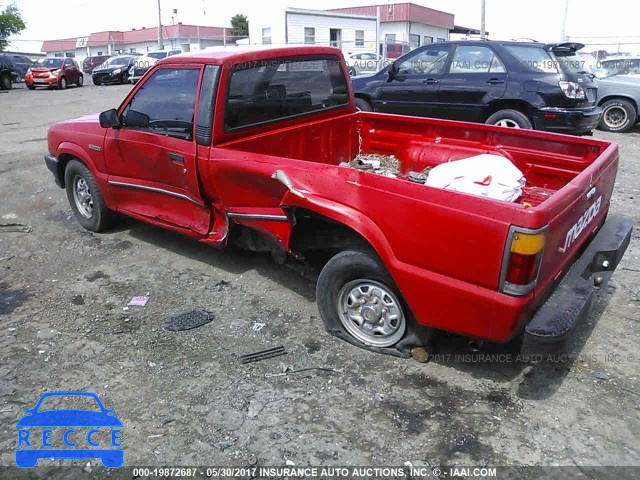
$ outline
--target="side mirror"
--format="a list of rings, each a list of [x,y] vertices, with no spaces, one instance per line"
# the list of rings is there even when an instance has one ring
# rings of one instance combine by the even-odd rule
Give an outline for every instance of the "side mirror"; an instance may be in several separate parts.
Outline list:
[[[118,114],[116,109],[112,109],[100,113],[99,118],[99,123],[102,128],[114,128],[120,126],[121,124]]]
[[[389,83],[395,80],[402,82],[405,80],[405,76],[400,74],[398,66],[396,62],[394,61],[389,65],[387,70],[388,76],[387,83]]]
[[[150,123],[150,117],[143,113],[134,110],[128,109],[124,116],[122,120],[124,124],[128,126],[144,128],[148,128]]]

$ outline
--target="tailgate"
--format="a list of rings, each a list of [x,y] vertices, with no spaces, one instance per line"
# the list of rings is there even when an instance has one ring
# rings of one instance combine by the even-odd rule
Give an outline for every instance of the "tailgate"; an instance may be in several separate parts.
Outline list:
[[[612,143],[599,155],[595,161],[570,182],[558,191],[548,202],[549,213],[547,237],[539,278],[535,295],[540,295],[566,272],[580,252],[603,224],[608,212],[618,166],[618,146]]]

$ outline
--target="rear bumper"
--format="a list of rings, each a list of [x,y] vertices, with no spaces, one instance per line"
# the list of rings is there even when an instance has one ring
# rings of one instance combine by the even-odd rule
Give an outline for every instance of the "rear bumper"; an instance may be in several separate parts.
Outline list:
[[[559,352],[571,337],[572,333],[589,312],[598,290],[605,288],[629,244],[632,230],[632,223],[623,217],[610,216],[598,233],[570,269],[551,296],[534,315],[525,328],[522,350],[528,354],[545,354]]]
[[[586,110],[576,109],[548,108],[542,108],[535,112],[534,117],[535,128],[539,130],[552,131],[550,132],[573,134],[589,134],[595,129],[599,122],[602,112],[601,107],[594,107]]]

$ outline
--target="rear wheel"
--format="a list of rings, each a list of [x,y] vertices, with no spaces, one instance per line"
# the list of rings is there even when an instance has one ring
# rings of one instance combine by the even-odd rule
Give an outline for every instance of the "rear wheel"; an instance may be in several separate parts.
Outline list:
[[[70,204],[76,218],[83,227],[91,231],[98,232],[107,228],[110,223],[113,213],[107,208],[97,183],[93,175],[85,165],[77,160],[71,160],[67,165],[65,171],[65,186]]]
[[[425,344],[427,329],[416,324],[413,319],[390,275],[374,254],[357,251],[342,251],[329,260],[320,273],[316,290],[318,308],[326,328],[329,332],[363,348],[390,353],[387,349],[392,347],[406,355],[411,347]]]
[[[636,122],[637,115],[637,111],[635,107],[630,101],[623,99],[613,99],[606,102],[602,105],[603,113],[599,123],[599,129],[612,132],[625,132],[631,129]]]
[[[3,90],[9,90],[12,88],[12,84],[11,79],[9,75],[5,73],[5,74],[0,75],[0,89]]]
[[[362,98],[356,98],[355,100],[356,108],[361,111],[366,111],[370,112],[374,110],[371,104],[366,100]]]
[[[510,109],[503,109],[493,114],[486,120],[486,124],[510,128],[532,129],[532,125],[527,116],[518,110]]]

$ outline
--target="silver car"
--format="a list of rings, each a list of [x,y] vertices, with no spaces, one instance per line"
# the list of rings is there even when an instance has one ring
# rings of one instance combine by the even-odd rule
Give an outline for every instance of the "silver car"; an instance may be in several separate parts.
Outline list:
[[[352,53],[345,55],[345,60],[348,68],[348,72],[350,76],[360,75],[366,73],[376,73],[384,67],[382,57],[376,53],[362,52],[360,53]]]

